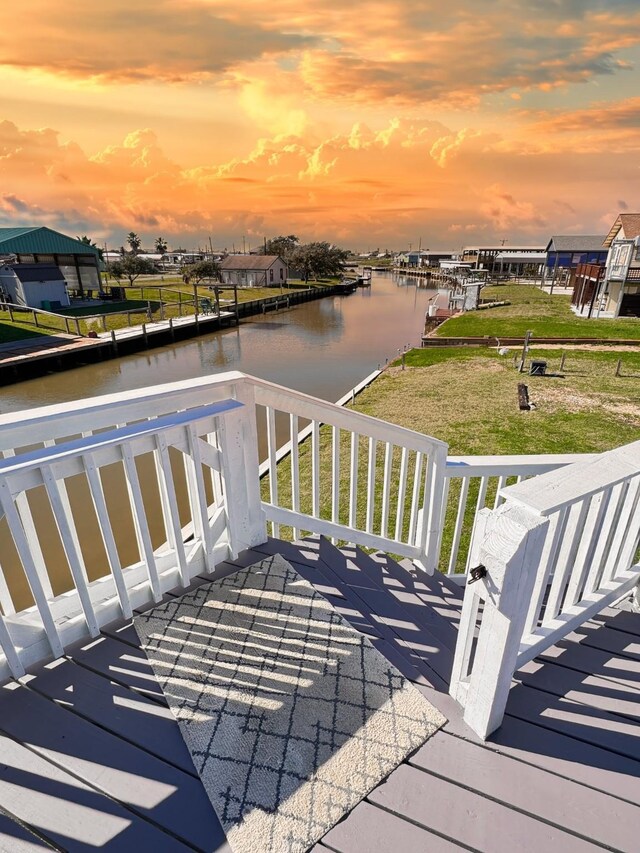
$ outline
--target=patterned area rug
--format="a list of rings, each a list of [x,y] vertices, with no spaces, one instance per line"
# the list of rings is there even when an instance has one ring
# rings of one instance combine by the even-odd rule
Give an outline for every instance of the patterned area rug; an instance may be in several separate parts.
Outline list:
[[[360,634],[281,557],[275,555],[137,617],[134,624],[168,702],[177,719],[196,768],[235,853],[300,853],[306,851],[446,721],[439,712]]]

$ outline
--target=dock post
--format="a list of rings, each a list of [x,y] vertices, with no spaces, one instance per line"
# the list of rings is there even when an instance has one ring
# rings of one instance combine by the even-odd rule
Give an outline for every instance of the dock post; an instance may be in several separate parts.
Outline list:
[[[173,325],[173,319],[171,316],[169,319],[169,328],[172,340],[176,341],[175,340],[175,333]]]
[[[616,378],[621,376],[621,371],[622,359],[618,359],[615,374]]]
[[[81,334],[80,327],[80,323],[78,318],[75,318],[75,322],[77,335],[78,337],[82,336]]]
[[[115,330],[111,329],[111,337],[112,347],[115,355],[119,354],[118,353],[118,348]]]
[[[144,341],[146,347],[148,344],[148,338],[147,334],[146,323],[142,322],[142,329]]]
[[[37,313],[34,309],[32,312],[33,313],[34,323],[37,328],[39,325],[37,317]]]
[[[103,314],[102,317],[103,331],[107,332],[107,319],[105,314]]]

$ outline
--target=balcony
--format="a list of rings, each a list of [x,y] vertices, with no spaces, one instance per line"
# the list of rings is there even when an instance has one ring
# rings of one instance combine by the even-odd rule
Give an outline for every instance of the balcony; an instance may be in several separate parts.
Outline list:
[[[0,834],[9,849],[230,849],[132,624],[132,616],[279,553],[444,714],[448,722],[319,841],[314,850],[465,849],[634,849],[639,810],[639,616],[633,609],[640,568],[636,560],[640,525],[640,442],[598,456],[450,457],[440,441],[239,373],[228,374],[0,417],[0,595],[1,693]]]

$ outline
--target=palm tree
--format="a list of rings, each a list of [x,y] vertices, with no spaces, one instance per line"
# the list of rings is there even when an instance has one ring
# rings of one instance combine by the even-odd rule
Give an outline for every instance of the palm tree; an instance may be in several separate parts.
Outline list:
[[[132,253],[136,254],[140,251],[141,245],[141,240],[136,233],[132,231],[127,236],[126,240],[130,247]]]
[[[168,246],[167,242],[161,237],[157,237],[155,241],[155,246],[156,252],[162,254],[166,253]]]

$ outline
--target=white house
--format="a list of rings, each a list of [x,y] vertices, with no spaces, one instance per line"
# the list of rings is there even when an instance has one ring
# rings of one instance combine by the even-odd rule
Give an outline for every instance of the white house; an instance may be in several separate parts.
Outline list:
[[[601,304],[601,313],[614,317],[623,316],[640,316],[640,213],[623,213],[618,216],[603,243],[609,250],[604,277],[600,286]]]
[[[286,284],[288,272],[287,264],[279,256],[271,255],[229,255],[221,261],[220,266],[222,283],[250,287],[266,287],[282,285]]]
[[[57,265],[41,263],[7,265],[0,266],[0,296],[13,304],[23,306],[48,310],[52,308],[68,307],[70,303],[65,277]]]

